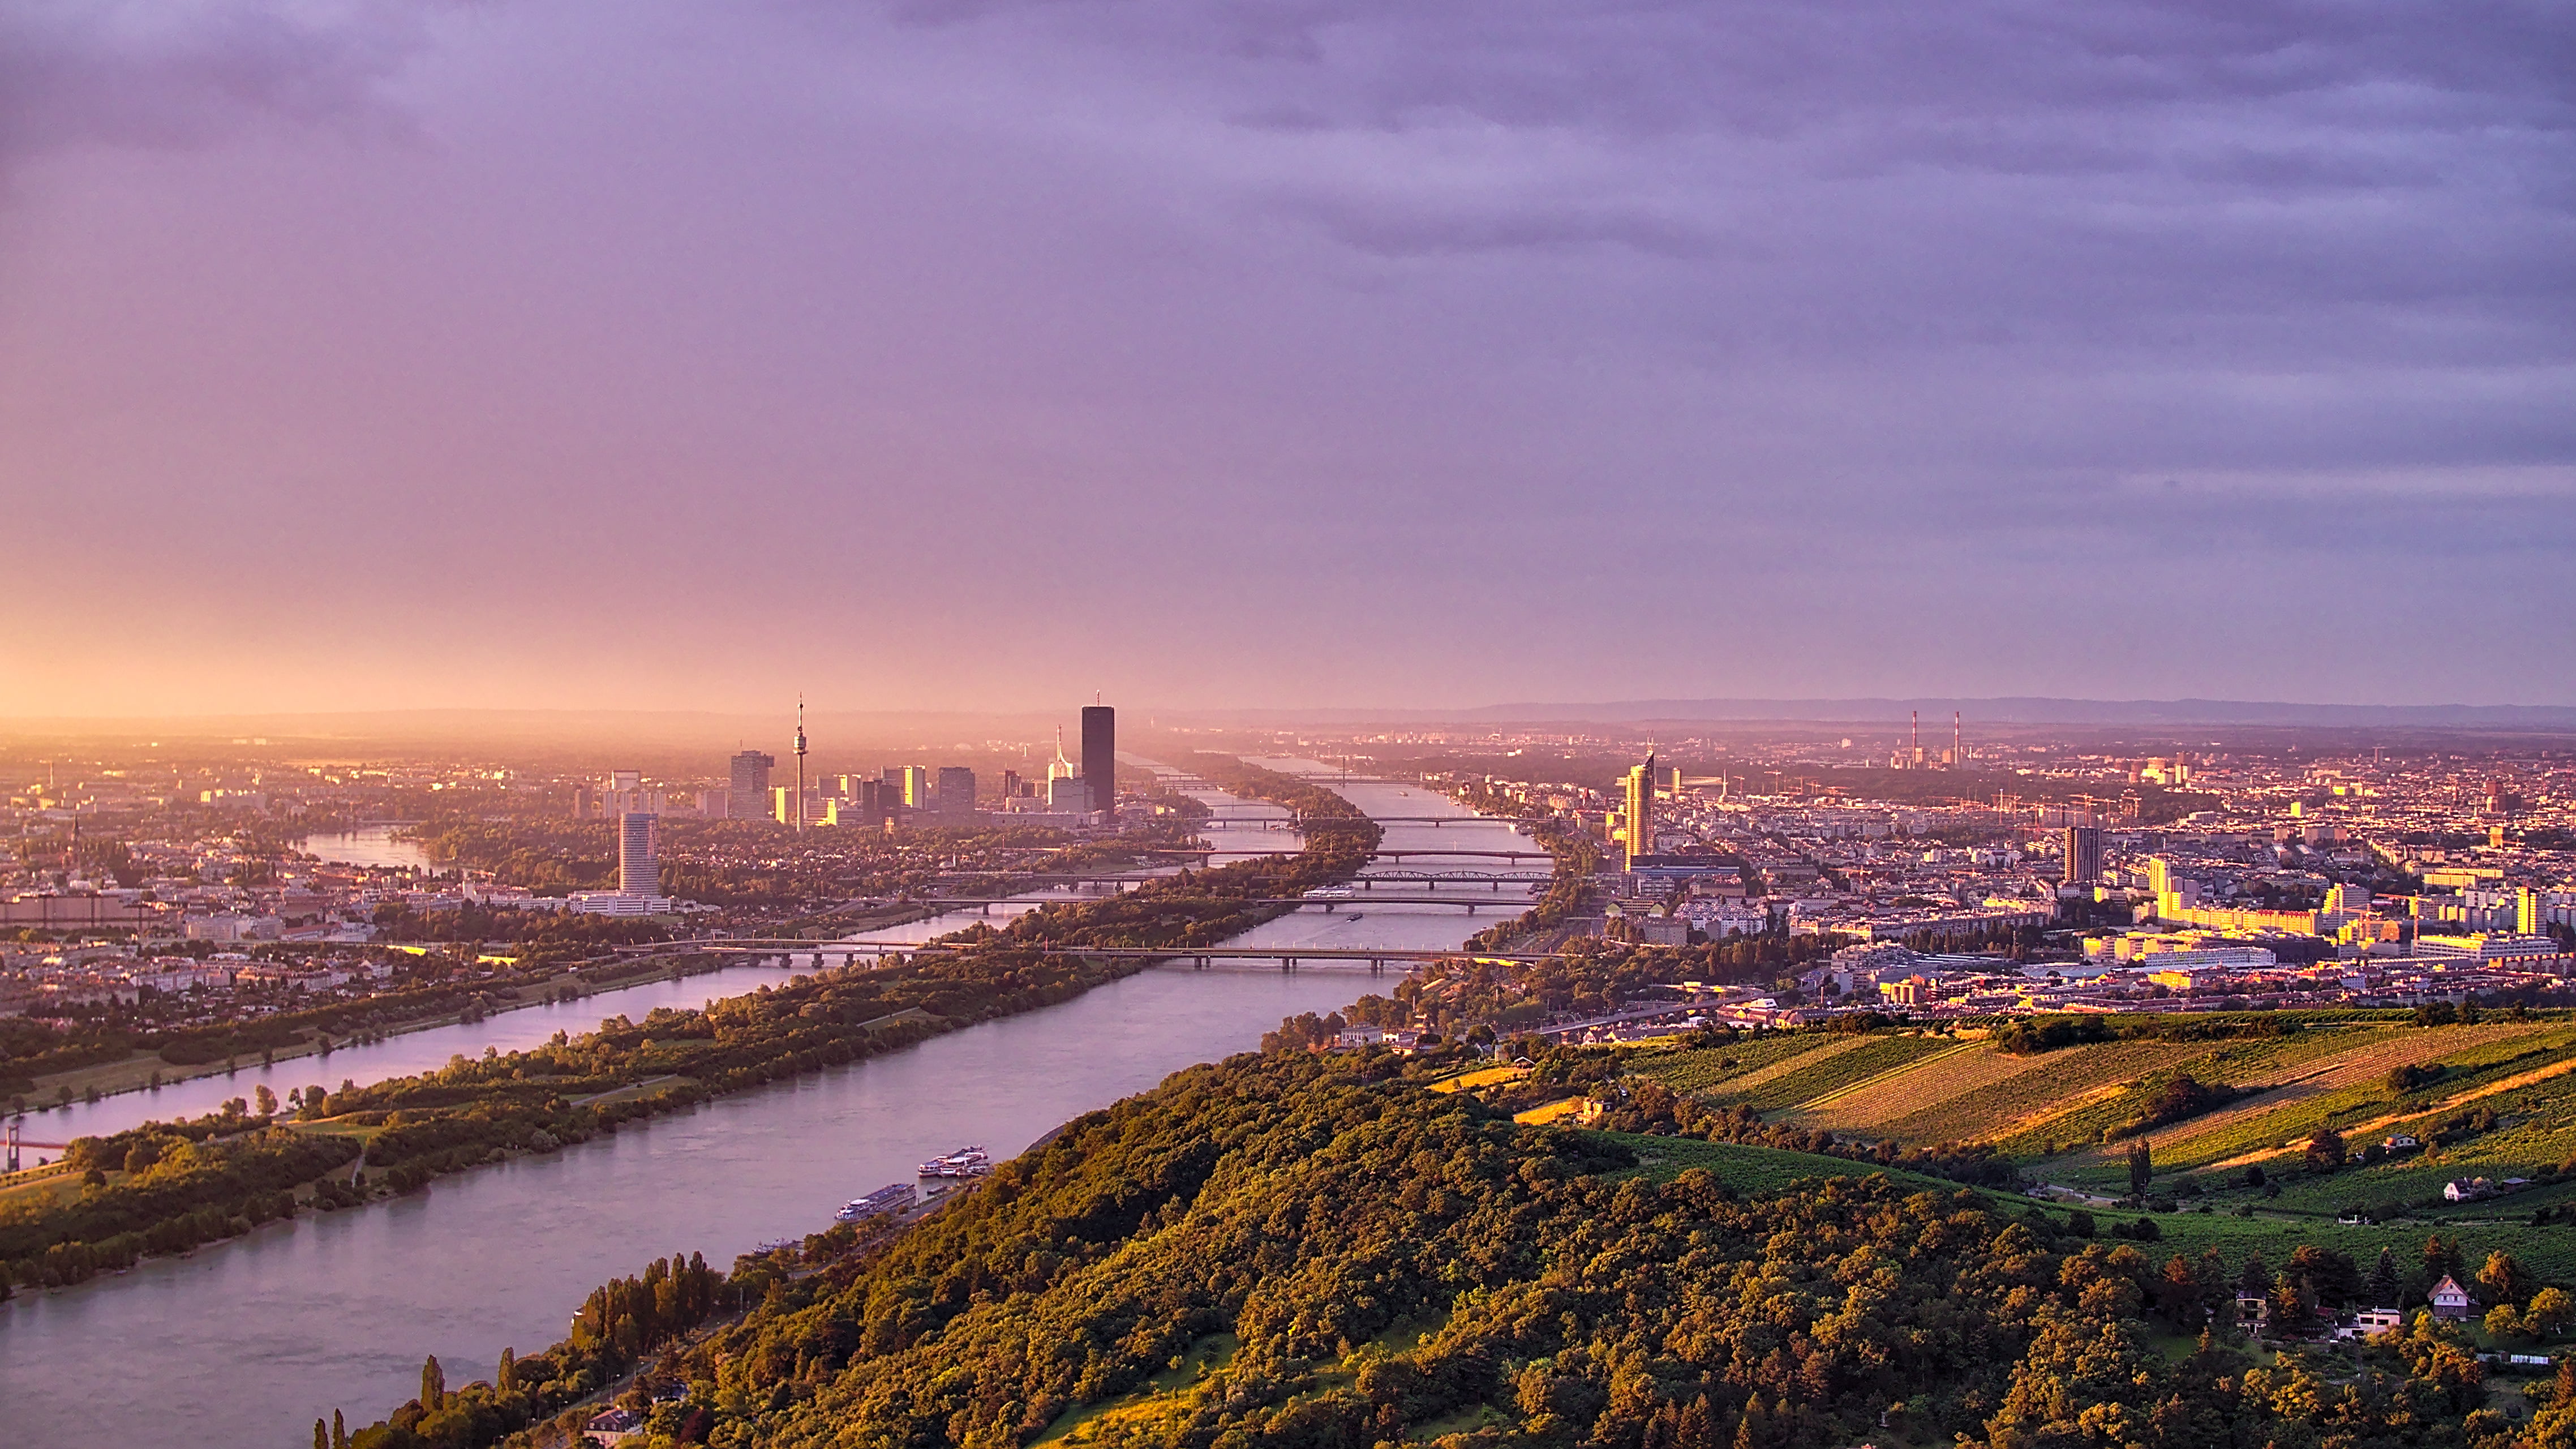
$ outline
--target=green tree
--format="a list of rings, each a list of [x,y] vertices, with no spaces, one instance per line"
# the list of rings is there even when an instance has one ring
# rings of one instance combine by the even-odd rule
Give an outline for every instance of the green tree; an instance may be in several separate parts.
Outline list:
[[[2527,1316],[2537,1332],[2553,1336],[2564,1332],[2572,1322],[2576,1322],[2576,1299],[2557,1286],[2542,1287],[2533,1294],[2528,1305]]]
[[[442,1368],[434,1354],[425,1359],[421,1372],[421,1385],[419,1400],[424,1410],[435,1413],[445,1406],[445,1381]]]
[[[2271,1322],[2273,1330],[2280,1333],[2303,1333],[2313,1326],[2315,1315],[2315,1298],[2304,1281],[2292,1279],[2285,1275],[2278,1282],[2271,1295]]]
[[[2500,1250],[2491,1253],[2477,1274],[2477,1281],[2489,1303],[2520,1305],[2528,1298],[2533,1287],[2531,1277],[2511,1254]]]
[[[2447,1240],[2437,1233],[2428,1236],[2421,1254],[2422,1271],[2428,1289],[2446,1276],[2458,1280],[2468,1277],[2456,1236]]]
[[[2132,1141],[2127,1152],[2127,1166],[2132,1199],[2142,1203],[2146,1199],[2152,1179],[2152,1158],[2150,1146],[2143,1137]]]
[[[2383,1247],[2368,1279],[2365,1290],[2370,1306],[2397,1307],[2402,1284],[2401,1274],[2391,1249]]]

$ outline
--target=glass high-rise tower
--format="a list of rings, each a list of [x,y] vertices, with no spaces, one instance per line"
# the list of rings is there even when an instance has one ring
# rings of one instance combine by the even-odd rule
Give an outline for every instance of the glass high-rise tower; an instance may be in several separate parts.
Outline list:
[[[656,845],[657,816],[648,813],[628,812],[620,816],[618,892],[630,896],[658,896],[658,863]]]
[[[1081,709],[1080,775],[1088,788],[1091,808],[1096,812],[1114,812],[1116,804],[1114,709],[1102,704]]]
[[[1631,768],[1626,777],[1622,833],[1624,848],[1623,868],[1632,868],[1636,858],[1654,852],[1654,757],[1651,752],[1642,763]]]

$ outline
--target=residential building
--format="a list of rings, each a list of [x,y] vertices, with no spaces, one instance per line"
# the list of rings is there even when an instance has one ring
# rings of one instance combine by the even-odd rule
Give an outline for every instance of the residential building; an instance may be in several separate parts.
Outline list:
[[[2432,1310],[2437,1318],[2452,1320],[2464,1320],[2472,1316],[2476,1300],[2453,1278],[2447,1275],[2427,1294]]]
[[[2098,827],[2069,825],[2063,832],[2064,861],[2061,882],[2070,885],[2092,885],[2099,881],[2103,868],[2102,833]]]

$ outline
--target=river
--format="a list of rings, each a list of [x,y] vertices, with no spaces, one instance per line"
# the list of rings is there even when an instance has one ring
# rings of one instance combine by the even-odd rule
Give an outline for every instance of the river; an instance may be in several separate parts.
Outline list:
[[[383,869],[410,869],[426,873],[433,868],[426,852],[419,844],[396,834],[405,824],[364,825],[352,831],[315,834],[301,839],[299,849],[325,862]]]
[[[28,1110],[21,1123],[28,1139],[61,1142],[85,1135],[109,1135],[151,1120],[171,1121],[219,1110],[228,1099],[249,1097],[264,1084],[282,1100],[290,1090],[318,1084],[334,1090],[344,1081],[362,1085],[436,1069],[456,1055],[478,1056],[489,1047],[505,1053],[540,1045],[560,1030],[576,1037],[617,1016],[639,1021],[654,1009],[695,1010],[720,997],[741,995],[783,982],[812,966],[764,957],[742,958],[720,970],[602,990],[569,1002],[537,1004],[494,1013],[485,1019],[399,1033],[371,1044],[338,1046],[329,1055],[307,1054],[266,1066],[254,1061],[227,1072],[109,1096],[95,1103],[76,1102]],[[848,935],[847,940],[921,941],[980,922],[998,923],[1040,903],[1078,898],[1062,890],[996,902],[991,911],[957,910],[902,925]]]
[[[1066,1119],[1150,1087],[1176,1069],[1250,1048],[1286,1014],[1328,1011],[1393,982],[1359,970],[1219,966],[1152,968],[1051,1008],[965,1029],[896,1053],[722,1099],[554,1154],[457,1174],[396,1202],[271,1225],[245,1238],[56,1293],[28,1293],[0,1310],[0,1398],[12,1445],[155,1441],[283,1447],[306,1442],[313,1418],[340,1407],[354,1424],[372,1421],[415,1392],[422,1355],[437,1353],[452,1383],[491,1375],[501,1348],[546,1346],[590,1287],[673,1251],[699,1251],[719,1266],[764,1240],[818,1230],[841,1201],[911,1174],[918,1160],[969,1142],[1009,1157]],[[1389,906],[1359,900],[1359,913],[1302,911],[1250,931],[1238,944],[1450,947],[1498,915],[1439,906]],[[1528,849],[1506,824],[1482,822],[1418,787],[1338,785],[1372,816],[1442,815],[1460,823],[1387,825],[1388,849]]]

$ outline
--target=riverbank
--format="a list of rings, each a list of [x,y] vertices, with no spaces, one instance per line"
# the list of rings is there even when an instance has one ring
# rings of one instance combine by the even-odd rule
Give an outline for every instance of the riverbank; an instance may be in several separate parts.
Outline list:
[[[60,1095],[67,1091],[72,1101],[90,1103],[109,1097],[236,1073],[253,1062],[268,1065],[308,1057],[319,1060],[349,1046],[481,1019],[503,1012],[544,1005],[609,990],[727,970],[728,960],[683,949],[667,955],[607,961],[474,988],[475,1000],[427,1014],[403,1017],[337,1037],[322,1036],[294,1044],[262,1049],[249,1057],[198,1064],[173,1064],[154,1052],[138,1050],[121,1059],[38,1078],[23,1114],[36,1137],[47,1135],[40,1129],[45,1113],[59,1109]],[[347,1012],[361,1012],[370,1004],[364,998],[335,1008]]]
[[[128,1093],[151,1092],[309,1058],[318,1062],[357,1046],[377,1045],[413,1034],[486,1021],[511,1011],[552,1006],[648,984],[745,968],[744,955],[711,956],[685,941],[643,956],[607,956],[470,982],[433,993],[442,999],[438,1009],[383,1017],[380,1011],[399,997],[360,998],[261,1023],[266,1029],[311,1035],[195,1063],[172,1063],[155,1051],[137,1048],[119,1059],[37,1076],[16,1113],[30,1138],[52,1140],[79,1133],[48,1121],[48,1114],[98,1105]],[[965,912],[924,905],[906,904],[847,913],[832,921],[832,936],[746,937],[727,944],[777,945],[781,961],[798,945],[814,939],[847,939],[855,933],[884,931]],[[1047,904],[1056,898],[1002,895],[986,904]],[[386,943],[398,947],[474,949],[474,943]],[[316,1017],[358,1018],[354,1026],[315,1023]]]
[[[885,966],[815,973],[747,998],[718,999],[699,1011],[662,1013],[503,1057],[456,1061],[437,1072],[329,1092],[318,1109],[308,1101],[297,1123],[230,1115],[191,1128],[285,1148],[298,1129],[316,1123],[387,1128],[368,1145],[379,1193],[403,1194],[441,1175],[528,1153],[550,1153],[638,1118],[685,1110],[727,1093],[877,1055],[962,1026],[1052,1005],[1145,968],[1146,961],[1104,961],[1053,954],[1056,947],[1094,945],[1202,948],[1279,913],[1259,902],[1356,875],[1378,841],[1378,828],[1340,798],[1289,777],[1243,765],[1233,781],[1242,793],[1288,805],[1310,819],[1303,849],[1291,858],[1251,860],[1149,883],[1133,893],[1031,911],[1004,931],[981,933],[962,951]],[[0,1256],[14,1281],[53,1287],[124,1267],[155,1251],[151,1234],[175,1216],[190,1218],[196,1243],[244,1230],[274,1213],[268,1197],[244,1212],[228,1199],[237,1175],[190,1159],[188,1172],[129,1170],[136,1149],[152,1150],[172,1130],[147,1127],[74,1143],[73,1165],[101,1171],[96,1193],[0,1226]],[[649,1079],[663,1083],[647,1093],[620,1095]],[[286,1185],[262,1181],[263,1195]]]
[[[151,1259],[73,1290],[25,1293],[0,1313],[0,1395],[10,1403],[12,1432],[34,1444],[103,1436],[136,1442],[303,1443],[316,1413],[337,1405],[374,1419],[413,1393],[424,1353],[437,1353],[452,1384],[494,1377],[502,1348],[549,1344],[592,1289],[676,1244],[703,1251],[712,1263],[824,1228],[837,1205],[891,1181],[910,1180],[917,1162],[972,1141],[1006,1158],[1071,1117],[1151,1089],[1176,1070],[1250,1050],[1285,1017],[1343,1009],[1364,992],[1386,990],[1399,973],[1226,961],[1208,970],[1167,964],[1094,987],[1059,1004],[966,1026],[839,1067],[799,1074],[623,1125],[588,1142],[440,1178],[430,1189],[357,1211],[310,1213],[185,1257]],[[1268,922],[1227,944],[1248,948],[1375,945],[1408,950],[1454,949],[1481,922],[1452,907],[1383,906],[1352,916],[1307,909]],[[1510,828],[1387,785],[1334,786],[1373,816],[1456,815],[1445,825],[1386,823],[1385,849],[1515,849]],[[94,1366],[103,1361],[151,1361],[152,1376],[97,1376]],[[552,1031],[556,1014],[521,1014]]]

